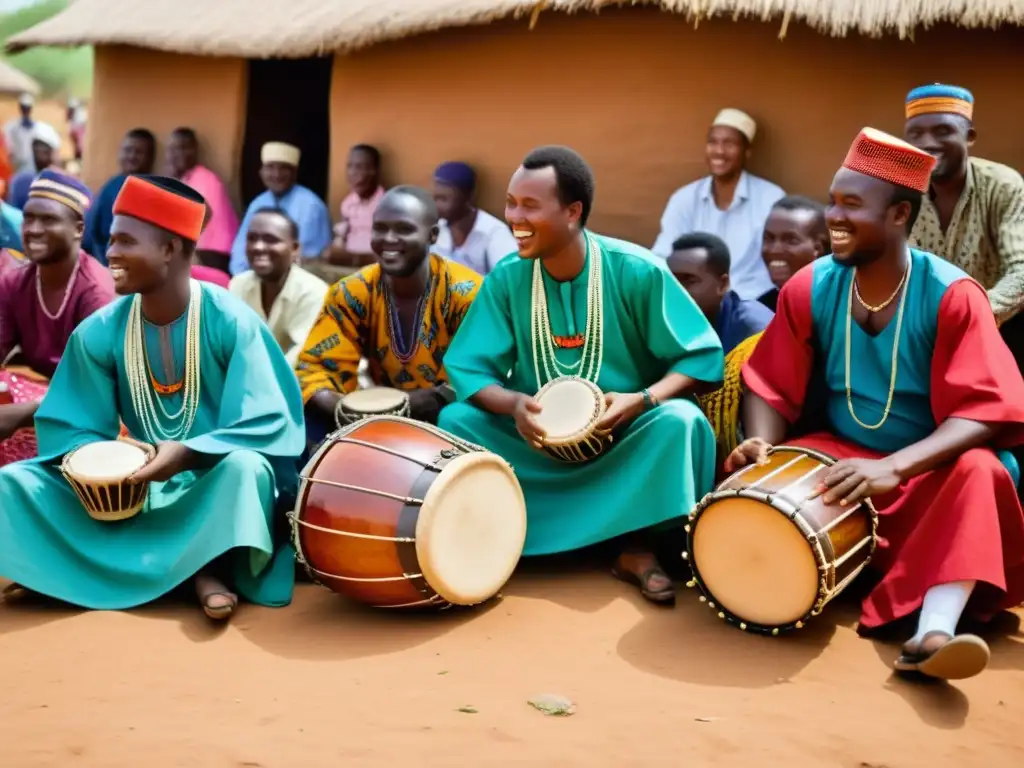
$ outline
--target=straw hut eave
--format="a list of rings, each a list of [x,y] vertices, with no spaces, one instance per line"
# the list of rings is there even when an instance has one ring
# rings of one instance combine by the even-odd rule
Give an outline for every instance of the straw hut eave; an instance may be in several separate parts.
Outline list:
[[[861,0],[592,0],[229,0],[77,0],[59,14],[9,39],[5,47],[9,53],[39,46],[124,45],[182,54],[251,58],[299,58],[351,51],[375,44],[452,27],[469,27],[507,18],[521,18],[532,28],[547,13],[598,12],[604,8],[628,5],[654,7],[686,17],[696,23],[709,18],[755,18],[778,23],[781,38],[791,23],[803,23],[822,33],[837,37],[855,34],[877,37],[891,34],[912,38],[914,30],[944,23],[971,28],[1024,25],[1024,0]]]

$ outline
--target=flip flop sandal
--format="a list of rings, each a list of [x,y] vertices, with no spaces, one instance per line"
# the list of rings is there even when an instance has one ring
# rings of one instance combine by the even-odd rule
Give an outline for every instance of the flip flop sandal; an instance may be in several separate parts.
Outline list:
[[[651,577],[657,575],[667,579],[667,575],[659,566],[654,566],[644,571],[640,577],[631,572],[622,571],[617,568],[613,568],[612,573],[614,577],[626,583],[638,587],[644,598],[656,604],[663,605],[675,604],[676,596],[674,585],[661,590],[650,590],[646,587],[650,582]]]
[[[914,672],[938,679],[947,680],[956,680],[965,679],[977,675],[985,669],[990,659],[990,650],[984,640],[976,635],[962,634],[951,638],[948,642],[929,654],[921,653],[901,654],[894,664],[894,668],[899,672]]]
[[[238,604],[238,597],[234,593],[223,591],[219,591],[206,594],[203,599],[202,604],[205,615],[212,620],[217,621],[223,621],[230,618]],[[223,597],[230,598],[231,602],[227,604],[219,606],[209,606],[209,600],[214,597]]]
[[[15,583],[11,583],[0,592],[0,602],[11,603],[21,601],[31,596],[33,593],[22,585]]]

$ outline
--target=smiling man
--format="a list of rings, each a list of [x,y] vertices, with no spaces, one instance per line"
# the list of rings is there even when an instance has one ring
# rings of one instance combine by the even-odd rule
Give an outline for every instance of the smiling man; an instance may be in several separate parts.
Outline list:
[[[830,250],[829,239],[823,205],[806,197],[793,195],[782,198],[773,205],[765,224],[761,248],[762,257],[775,288],[758,298],[760,302],[773,311],[776,309],[779,291],[798,271]]]
[[[329,286],[321,279],[301,268],[297,263],[300,255],[299,232],[297,224],[285,213],[278,209],[262,209],[255,212],[251,220],[246,239],[246,251],[250,269],[232,278],[229,290],[252,308],[269,327],[290,365],[295,365],[300,351],[320,313]]]
[[[586,230],[593,204],[595,179],[585,160],[568,147],[550,146],[531,151],[513,175],[507,190],[505,216],[518,242],[518,253],[506,257],[488,276],[445,360],[459,401],[442,411],[439,426],[504,457],[514,467],[525,494],[529,519],[524,555],[541,555],[573,550],[623,536],[612,573],[637,587],[649,601],[673,604],[675,589],[653,553],[659,537],[649,529],[680,519],[712,487],[715,468],[715,438],[699,407],[686,397],[702,382],[714,383],[722,380],[722,347],[711,326],[665,265],[644,248]],[[545,435],[534,417],[542,409],[533,395],[550,380],[566,375],[584,376],[606,393],[607,411],[595,428],[612,434],[613,444],[605,454],[588,463],[570,464],[557,461],[541,450]]]
[[[230,272],[234,276],[249,268],[246,252],[247,234],[252,218],[256,211],[266,208],[281,208],[299,226],[301,253],[302,257],[315,258],[330,244],[332,236],[329,212],[324,202],[313,191],[297,182],[301,152],[298,147],[282,142],[267,142],[261,149],[260,177],[266,189],[249,204],[231,249]]]
[[[680,236],[696,232],[706,232],[716,235],[726,242],[732,259],[730,278],[732,287],[741,299],[757,299],[772,288],[772,282],[761,258],[762,230],[772,205],[786,194],[779,186],[745,171],[756,132],[756,122],[740,109],[723,109],[716,117],[707,134],[705,154],[710,174],[677,190],[670,198],[661,219],[661,230],[651,251],[666,259],[672,251],[673,244]]]
[[[81,250],[84,220],[90,201],[88,190],[77,180],[52,170],[44,170],[33,183],[25,206],[22,233],[28,264],[0,275],[0,383],[6,383],[14,394],[21,393],[3,366],[15,348],[19,349],[19,361],[45,380],[53,374],[75,328],[90,315],[114,299],[114,288],[107,270]],[[18,396],[14,404],[0,405],[0,441],[9,438],[16,430],[31,427],[38,404],[34,397],[23,399]],[[28,458],[19,452],[12,458]]]
[[[840,460],[822,475],[825,502],[852,507],[870,497],[880,514],[878,535],[888,543],[875,551],[871,566],[881,577],[863,602],[860,627],[870,631],[921,611],[916,630],[895,665],[897,670],[953,679],[974,676],[986,666],[990,651],[979,637],[957,634],[957,625],[970,599],[972,613],[981,619],[1024,600],[1024,518],[1014,485],[1015,461],[1004,449],[1024,442],[1024,382],[998,332],[984,290],[961,270],[933,254],[909,248],[907,242],[935,163],[934,158],[897,138],[866,127],[856,139],[832,183],[827,218],[834,253],[832,259],[819,259],[797,273],[781,290],[775,320],[768,326],[742,373],[748,391],[743,402],[744,441],[727,460],[728,471],[763,457],[772,444],[804,445]],[[823,393],[827,431],[803,436],[790,433],[814,393]]]
[[[970,150],[978,136],[973,123],[974,99],[969,90],[955,86],[935,84],[914,89],[907,95],[905,137],[912,144],[936,158],[936,167],[911,237],[913,243],[944,258],[964,270],[987,290],[994,314],[1019,366],[1024,368],[1024,316],[1020,312],[1024,304],[1024,180],[1017,171],[1005,165],[970,156]]]
[[[113,205],[128,175],[147,174],[153,172],[156,150],[156,139],[153,133],[147,129],[140,127],[129,130],[122,139],[118,154],[119,173],[111,178],[101,187],[94,200],[88,214],[82,247],[104,265],[107,265],[106,254],[113,217]]]
[[[436,423],[439,410],[453,399],[445,366],[446,352],[480,286],[481,277],[467,267],[430,253],[438,232],[438,213],[431,194],[414,186],[398,186],[385,193],[374,211],[370,245],[377,262],[334,284],[324,302],[322,311],[299,356],[297,371],[306,405],[308,441],[316,443],[336,427],[335,413],[340,397],[357,389],[360,358],[369,360],[369,374],[374,384],[407,391],[413,418]]]
[[[296,459],[303,447],[301,397],[293,375],[273,338],[250,309],[223,290],[189,279],[191,260],[207,208],[201,196],[179,180],[163,177],[129,177],[115,203],[109,255],[116,291],[123,296],[76,328],[36,417],[40,457],[0,469],[0,574],[16,583],[15,590],[33,591],[87,608],[117,610],[148,603],[184,583],[193,585],[206,615],[217,621],[230,617],[238,601],[234,589],[253,602],[276,606],[290,602],[294,576],[294,554],[290,547],[274,547],[276,510],[293,500],[297,485]],[[139,515],[116,525],[91,519],[57,467],[66,454],[86,444],[116,439],[122,421],[133,438],[157,447],[155,458],[127,480],[133,484],[149,482],[147,504]]]

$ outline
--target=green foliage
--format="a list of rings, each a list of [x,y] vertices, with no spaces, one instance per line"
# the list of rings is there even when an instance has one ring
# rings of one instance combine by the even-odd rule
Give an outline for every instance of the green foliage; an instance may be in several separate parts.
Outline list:
[[[65,49],[40,47],[31,49],[20,54],[3,57],[13,66],[24,72],[39,82],[45,96],[88,96],[91,90],[93,73],[93,52],[91,47]],[[11,13],[0,15],[0,41],[5,41],[10,37],[48,19],[67,7],[68,0],[41,0]]]

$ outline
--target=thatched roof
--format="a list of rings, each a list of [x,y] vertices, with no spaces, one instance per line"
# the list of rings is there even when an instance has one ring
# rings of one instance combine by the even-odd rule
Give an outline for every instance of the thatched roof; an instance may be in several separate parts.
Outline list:
[[[4,95],[29,93],[36,97],[41,91],[39,84],[31,77],[4,61],[0,59],[0,94]]]
[[[76,0],[63,12],[8,40],[9,52],[41,45],[69,46],[122,44],[179,53],[255,58],[300,57],[344,51],[443,28],[481,24],[508,17],[526,17],[535,22],[539,13],[589,11],[621,5],[650,5],[697,20],[719,16],[729,18],[749,17],[780,20],[782,34],[791,21],[802,21],[824,33],[839,37],[853,32],[875,36],[891,33],[907,36],[916,28],[946,22],[966,27],[994,27],[1000,24],[1024,25],[1024,0]]]

